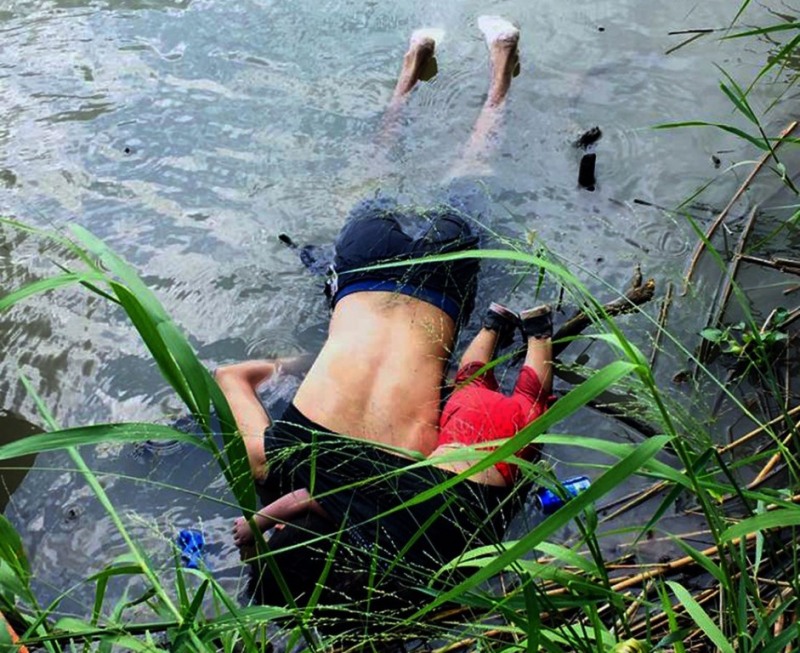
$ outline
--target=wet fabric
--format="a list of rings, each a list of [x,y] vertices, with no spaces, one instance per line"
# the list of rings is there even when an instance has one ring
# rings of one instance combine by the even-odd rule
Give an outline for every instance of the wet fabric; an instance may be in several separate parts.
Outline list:
[[[546,411],[554,398],[544,393],[542,385],[535,371],[528,365],[523,366],[511,396],[505,396],[500,390],[492,368],[481,373],[484,363],[472,362],[459,369],[455,381],[456,388],[444,406],[440,419],[440,428],[438,445],[456,443],[470,446],[512,437]],[[513,485],[517,476],[517,466],[501,460],[495,466],[509,485]],[[538,447],[530,445],[515,455],[525,460],[535,460],[539,455]]]
[[[292,405],[265,434],[265,447],[270,467],[269,482],[283,493],[306,487],[336,524],[342,525],[348,544],[370,554],[372,564],[380,571],[411,575],[424,584],[430,579],[431,572],[461,555],[466,549],[499,542],[510,519],[519,506],[514,497],[513,488],[503,488],[465,481],[443,491],[433,489],[456,475],[428,465],[415,467],[415,461],[387,452],[368,442],[332,434],[307,419]],[[421,495],[427,492],[432,495],[420,501]]]
[[[437,254],[445,254],[477,248],[480,244],[476,226],[485,213],[487,205],[483,188],[479,183],[465,179],[456,179],[449,185],[441,202],[431,207],[403,207],[392,197],[378,197],[362,200],[351,211],[335,245],[335,259],[327,289],[333,305],[352,292],[373,291],[391,291],[419,298],[445,311],[458,325],[467,321],[473,309],[480,263],[478,259],[461,259],[368,270],[360,269],[384,263],[395,263]]]

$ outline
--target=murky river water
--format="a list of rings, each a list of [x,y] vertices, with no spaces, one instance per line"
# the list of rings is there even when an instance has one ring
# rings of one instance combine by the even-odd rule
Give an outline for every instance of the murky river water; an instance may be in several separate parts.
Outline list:
[[[350,204],[380,186],[423,199],[458,156],[486,91],[488,64],[475,18],[482,13],[502,13],[520,24],[522,72],[513,82],[503,141],[494,162],[495,227],[505,234],[524,237],[531,229],[595,291],[623,287],[637,261],[661,284],[679,277],[695,237],[685,222],[634,202],[635,198],[673,207],[715,174],[713,155],[725,166],[755,154],[715,129],[652,131],[656,123],[697,118],[743,125],[717,87],[720,76],[712,61],[746,83],[766,59],[770,44],[704,38],[668,54],[687,36],[669,35],[672,30],[726,26],[738,4],[727,0],[524,2],[520,0],[409,2],[253,2],[125,0],[30,0],[0,4],[0,211],[32,225],[63,230],[70,221],[85,226],[135,264],[209,364],[315,349],[323,340],[327,315],[319,285],[276,238],[283,231],[299,242],[325,243],[334,237]],[[0,319],[0,442],[17,437],[38,419],[18,380],[20,370],[30,377],[63,426],[122,420],[164,421],[181,410],[122,315],[82,291],[36,298]],[[239,562],[227,532],[236,508],[224,505],[224,485],[209,459],[187,449],[160,452],[108,445],[84,452],[133,530],[166,560],[175,529],[202,525],[210,542],[210,562],[235,586]],[[46,601],[124,551],[124,545],[63,454],[42,455],[5,510],[21,529]],[[439,74],[414,92],[391,169],[375,170],[373,140],[411,30],[431,24],[448,30],[438,50]],[[3,292],[56,269],[35,240],[0,227],[0,280]],[[581,131],[600,125],[596,192],[577,188],[579,152],[570,144]],[[725,204],[742,175],[729,172],[702,197],[713,209]],[[683,330],[702,328],[697,308],[706,305],[703,293],[684,299]],[[564,425],[564,432],[604,434],[616,429],[598,417]],[[511,304],[523,308],[534,296],[535,278],[515,289]],[[85,612],[88,593],[77,587],[64,611]],[[769,131],[778,132],[790,110],[778,104]],[[763,21],[767,9],[753,6],[748,20]],[[576,460],[575,453],[553,451],[555,459]],[[647,335],[633,331],[633,338],[647,347]],[[495,275],[497,293],[511,287]],[[285,401],[292,389],[284,384],[277,389]],[[556,287],[545,287],[545,298],[555,298]],[[3,471],[8,484],[20,479]]]

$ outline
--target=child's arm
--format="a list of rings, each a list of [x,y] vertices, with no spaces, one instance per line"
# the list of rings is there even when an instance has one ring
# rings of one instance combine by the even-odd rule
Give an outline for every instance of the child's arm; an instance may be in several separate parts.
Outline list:
[[[215,378],[231,408],[237,428],[243,439],[247,452],[252,474],[256,480],[263,480],[266,476],[266,466],[267,462],[264,450],[264,432],[271,422],[256,392],[256,386],[271,377],[278,369],[277,362],[269,360],[258,360],[223,366],[217,369]]]
[[[266,506],[253,516],[253,520],[261,532],[263,532],[279,523],[288,521],[304,512],[311,511],[327,518],[327,514],[316,500],[309,494],[308,490],[304,488],[287,494]],[[235,520],[233,531],[235,545],[240,546],[253,542],[254,538],[249,522],[242,517]]]

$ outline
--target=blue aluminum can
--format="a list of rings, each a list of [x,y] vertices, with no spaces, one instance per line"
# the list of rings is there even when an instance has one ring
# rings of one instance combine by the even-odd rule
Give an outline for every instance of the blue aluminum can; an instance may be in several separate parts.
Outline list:
[[[197,569],[202,561],[204,548],[205,544],[204,537],[201,531],[194,529],[183,529],[177,535],[176,542],[181,554],[181,560],[185,567],[193,569]]]
[[[534,499],[534,505],[536,509],[545,515],[549,515],[563,506],[565,502],[558,494],[547,488],[541,487],[536,492]],[[579,476],[565,480],[561,483],[568,497],[572,498],[589,488],[591,483],[589,478],[585,476]]]

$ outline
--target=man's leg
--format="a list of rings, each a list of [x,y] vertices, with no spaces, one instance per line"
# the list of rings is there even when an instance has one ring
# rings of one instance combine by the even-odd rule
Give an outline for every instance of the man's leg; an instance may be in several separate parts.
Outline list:
[[[409,95],[417,83],[422,79],[424,72],[434,56],[437,39],[441,39],[444,31],[434,28],[423,28],[412,33],[409,43],[409,48],[403,59],[402,67],[391,99],[385,113],[379,143],[387,149],[391,143],[400,114],[407,101]]]
[[[498,16],[481,16],[478,20],[478,26],[484,36],[489,49],[491,72],[490,85],[486,100],[476,121],[462,157],[448,176],[453,177],[484,174],[488,171],[484,161],[493,148],[503,113],[505,103],[515,69],[518,65],[518,53],[519,29],[508,21]]]

